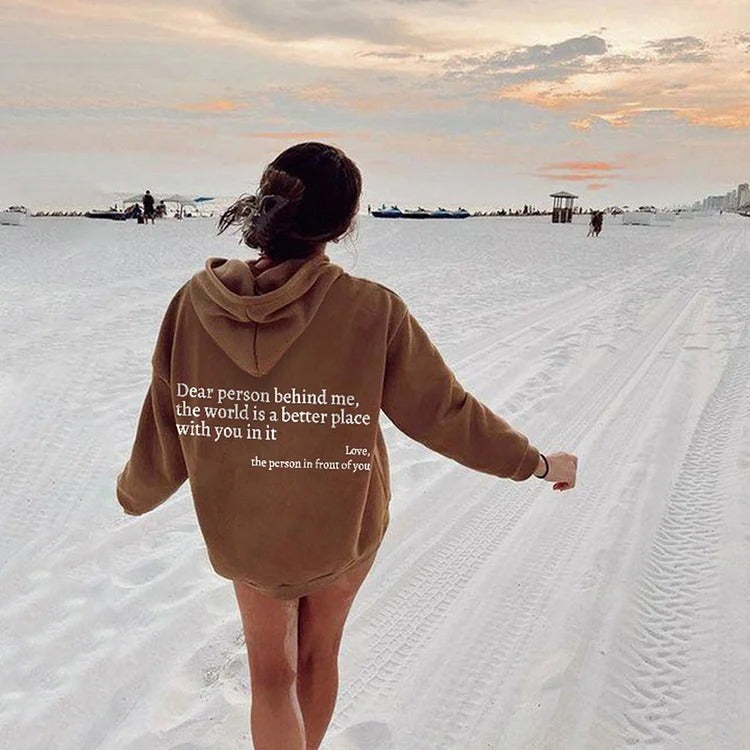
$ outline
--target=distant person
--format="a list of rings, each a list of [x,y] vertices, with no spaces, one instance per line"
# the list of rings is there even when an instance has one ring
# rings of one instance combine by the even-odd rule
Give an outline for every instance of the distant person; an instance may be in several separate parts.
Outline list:
[[[587,236],[592,236],[597,237],[601,231],[603,219],[603,213],[600,211],[592,211],[589,226],[589,230]]]
[[[162,218],[166,217],[167,209],[166,204],[165,206],[164,200],[160,200],[159,204],[156,207],[156,217]]]
[[[339,148],[310,141],[283,150],[264,170],[256,194],[240,197],[220,216],[218,232],[237,226],[245,245],[260,252],[254,260],[211,258],[174,295],[163,318],[150,363],[151,377],[128,461],[117,478],[116,495],[126,514],[141,515],[161,505],[188,480],[200,528],[214,571],[233,582],[248,650],[251,691],[250,729],[255,748],[319,749],[332,716],[338,692],[338,654],[345,622],[356,595],[371,568],[388,527],[391,489],[387,447],[378,421],[381,409],[400,430],[431,449],[475,471],[520,482],[535,476],[563,492],[576,486],[577,457],[569,453],[542,454],[527,437],[463,388],[401,296],[378,282],[351,275],[324,254],[327,242],[336,243],[352,231],[359,207],[362,179],[359,169]]]
[[[603,211],[596,211],[592,217],[593,225],[593,232],[595,237],[598,237],[602,229],[603,221]]]
[[[152,224],[155,224],[155,200],[148,189],[143,197],[144,217],[146,224],[150,218]]]

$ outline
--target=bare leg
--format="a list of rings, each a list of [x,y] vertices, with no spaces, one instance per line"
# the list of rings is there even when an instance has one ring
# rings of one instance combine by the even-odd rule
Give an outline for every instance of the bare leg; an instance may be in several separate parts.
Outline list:
[[[249,660],[251,688],[251,704],[250,727],[255,750],[305,750],[305,735],[303,719],[297,696],[297,665],[298,599],[283,601],[264,596],[245,584],[235,581],[235,590],[242,618]]]
[[[324,737],[331,720],[337,699],[339,683],[338,668],[338,655],[345,622],[357,593],[374,561],[373,557],[363,565],[359,565],[332,584],[299,600],[299,636],[297,690],[304,721],[307,741],[306,750],[317,750]]]

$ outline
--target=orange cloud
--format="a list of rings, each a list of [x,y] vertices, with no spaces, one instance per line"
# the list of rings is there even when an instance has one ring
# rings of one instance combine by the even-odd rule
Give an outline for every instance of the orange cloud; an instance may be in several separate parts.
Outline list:
[[[555,169],[567,169],[579,171],[610,171],[614,169],[619,169],[620,167],[604,162],[563,162],[547,165],[544,169],[548,170]]]
[[[693,124],[730,129],[735,129],[750,128],[750,105],[740,105],[736,107],[729,107],[713,111],[703,110],[699,109],[682,111],[675,110],[676,116],[685,119]]]
[[[217,113],[232,112],[242,108],[243,105],[224,99],[218,99],[207,101],[183,104],[175,108],[182,111],[211,113]]]
[[[594,191],[600,190],[609,187],[606,183],[591,183],[587,185],[587,189]]]
[[[603,94],[573,89],[570,83],[560,84],[532,81],[532,82],[513,85],[505,87],[494,92],[489,98],[493,100],[509,99],[552,110],[561,110],[571,108],[582,103],[607,100]]]
[[[628,127],[631,125],[632,117],[640,110],[627,110],[613,113],[597,113],[594,117],[601,120],[614,127],[622,128],[623,127]]]
[[[583,119],[572,121],[568,124],[572,127],[576,129],[585,131],[590,129],[592,125],[592,120],[589,118],[583,118]]]
[[[553,174],[541,173],[537,175],[546,179],[558,181],[570,181],[583,182],[594,179],[601,176],[594,174],[568,173],[561,173]]]
[[[593,181],[592,184],[604,187],[605,183],[601,182],[602,178],[611,179],[620,176],[613,172],[622,168],[617,165],[601,161],[584,162],[572,161],[548,164],[539,169],[537,175],[545,179],[557,181],[565,181],[584,182]]]
[[[615,128],[627,128],[649,113],[660,112],[693,125],[734,130],[750,128],[750,107],[747,96],[746,53],[725,39],[711,42],[710,61],[697,65],[695,60],[677,56],[666,59],[653,59],[652,50],[620,61],[617,55],[603,57],[559,80],[545,80],[540,70],[540,77],[504,86],[489,95],[490,100],[512,100],[548,110],[573,113],[568,126],[580,131],[588,131],[599,121]]]

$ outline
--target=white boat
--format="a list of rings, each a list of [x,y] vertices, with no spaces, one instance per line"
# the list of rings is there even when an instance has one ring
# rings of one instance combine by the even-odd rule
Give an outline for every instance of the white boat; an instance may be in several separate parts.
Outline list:
[[[27,213],[27,209],[22,206],[12,206],[4,211],[0,211],[0,224],[7,225],[22,226],[26,223]]]
[[[634,211],[626,211],[622,216],[622,224],[652,225],[669,224],[675,221],[676,217],[676,213],[669,211],[659,211],[652,207],[641,207],[641,209]]]
[[[649,225],[653,224],[654,213],[649,211],[625,211],[622,215],[622,224],[630,224]]]

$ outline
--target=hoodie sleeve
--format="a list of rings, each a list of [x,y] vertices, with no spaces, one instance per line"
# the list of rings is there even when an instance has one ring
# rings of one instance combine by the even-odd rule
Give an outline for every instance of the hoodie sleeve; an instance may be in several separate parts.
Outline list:
[[[476,399],[461,386],[424,330],[407,309],[390,340],[388,346],[382,403],[382,409],[393,423],[404,433],[427,447],[472,469],[500,477],[521,481],[532,475],[539,462],[539,453],[526,436],[516,431],[504,420]]]
[[[117,499],[127,514],[140,515],[153,509],[172,496],[188,477],[188,473],[176,427],[174,409],[170,384],[171,370],[170,362],[176,327],[176,321],[186,284],[173,297],[162,320],[151,360],[151,381],[142,406],[130,457],[117,479],[116,486]]]
[[[117,479],[116,490],[118,501],[128,515],[140,515],[153,509],[172,496],[187,478],[188,474],[176,428],[170,387],[167,381],[153,369],[151,381],[142,406],[130,458]]]

